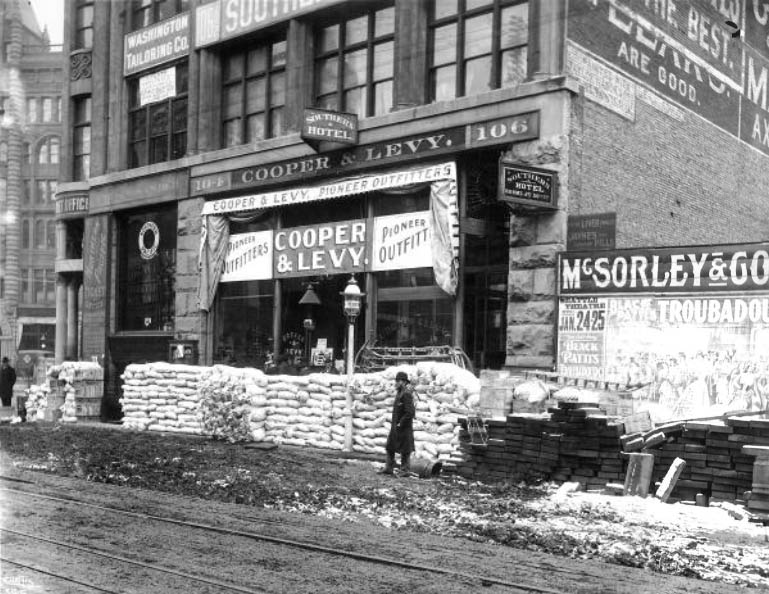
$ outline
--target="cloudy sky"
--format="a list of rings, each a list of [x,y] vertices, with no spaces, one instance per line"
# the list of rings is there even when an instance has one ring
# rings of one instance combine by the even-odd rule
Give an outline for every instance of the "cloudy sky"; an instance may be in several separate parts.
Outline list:
[[[51,44],[56,45],[62,44],[63,40],[63,18],[64,0],[29,0],[37,16],[41,27],[47,26],[51,41]]]

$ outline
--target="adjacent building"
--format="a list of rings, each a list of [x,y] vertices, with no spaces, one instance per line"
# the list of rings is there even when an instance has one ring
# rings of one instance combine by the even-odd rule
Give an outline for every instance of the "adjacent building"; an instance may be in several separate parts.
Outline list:
[[[63,55],[60,47],[50,46],[47,32],[41,30],[30,3],[19,0],[0,2],[0,354],[10,358],[22,375],[31,375],[36,362],[40,357],[53,356],[55,344],[55,226],[54,211],[61,152],[61,134]]]
[[[406,347],[461,347],[477,369],[568,367],[572,362],[591,362],[572,372],[590,379],[608,379],[609,359],[601,318],[608,302],[598,293],[574,296],[575,277],[589,270],[573,262],[576,255],[677,246],[759,242],[767,237],[769,218],[763,207],[769,181],[766,43],[769,14],[757,1],[620,3],[613,0],[394,0],[359,2],[336,0],[149,0],[118,2],[67,1],[65,24],[66,77],[60,182],[57,197],[57,356],[104,360],[115,415],[119,375],[127,363],[171,358],[260,367],[269,357],[325,354],[339,360],[347,348],[341,293],[353,275],[365,295],[355,346]],[[566,269],[572,292],[561,291]]]

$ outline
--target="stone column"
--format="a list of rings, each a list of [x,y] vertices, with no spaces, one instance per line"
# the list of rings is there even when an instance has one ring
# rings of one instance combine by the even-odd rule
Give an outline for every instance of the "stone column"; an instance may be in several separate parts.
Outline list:
[[[65,358],[66,347],[68,340],[67,329],[68,331],[67,320],[68,317],[67,312],[67,283],[63,274],[58,274],[56,282],[56,306],[55,349],[55,363],[59,364],[63,362]]]
[[[67,284],[67,296],[66,294],[67,308],[66,324],[67,330],[66,337],[66,348],[65,355],[68,360],[78,360],[78,330],[77,326],[78,318],[78,282],[75,278],[71,278]]]

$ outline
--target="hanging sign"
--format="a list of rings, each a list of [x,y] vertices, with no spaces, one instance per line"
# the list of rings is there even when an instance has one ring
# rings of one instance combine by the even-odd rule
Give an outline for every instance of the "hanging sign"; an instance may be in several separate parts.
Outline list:
[[[352,145],[358,144],[358,119],[357,114],[343,113],[312,108],[305,109],[301,132],[301,138],[317,150],[317,144],[322,141]]]
[[[148,27],[125,35],[124,40],[124,75],[127,76],[179,58],[185,56],[189,53],[189,32],[190,12],[185,12]]]
[[[272,279],[273,249],[273,230],[262,231],[231,235],[229,239],[221,282],[256,280]]]
[[[176,95],[176,70],[174,66],[139,78],[139,84],[140,106],[142,107],[149,104],[165,100]]]
[[[517,205],[554,209],[557,205],[557,174],[553,171],[509,163],[500,159],[499,168],[499,200]]]
[[[432,235],[430,211],[415,212],[378,217],[374,218],[372,243],[371,270],[375,271],[394,270],[432,266],[432,253],[431,249]]]
[[[365,220],[352,220],[278,230],[274,234],[274,266],[276,278],[310,276],[325,274],[332,275],[344,273],[364,272],[367,263],[366,252],[367,225]]]

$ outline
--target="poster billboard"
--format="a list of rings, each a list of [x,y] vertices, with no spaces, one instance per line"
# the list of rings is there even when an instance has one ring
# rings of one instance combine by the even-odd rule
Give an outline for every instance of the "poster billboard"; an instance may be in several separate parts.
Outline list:
[[[273,266],[273,230],[235,234],[229,237],[223,272],[220,281],[227,282],[271,279]]]
[[[633,393],[633,411],[648,410],[655,421],[718,415],[728,411],[766,409],[769,405],[769,295],[745,294],[738,295],[702,295],[596,296],[562,297],[559,302],[558,371],[562,375],[638,387]]]

